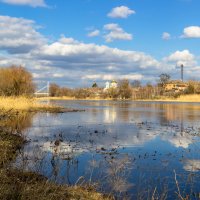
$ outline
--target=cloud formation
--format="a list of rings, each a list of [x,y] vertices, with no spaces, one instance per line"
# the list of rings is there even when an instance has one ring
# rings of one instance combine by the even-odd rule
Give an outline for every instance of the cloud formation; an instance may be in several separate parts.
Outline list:
[[[104,30],[108,31],[108,33],[106,33],[104,37],[107,43],[108,42],[113,42],[115,40],[132,40],[133,38],[132,34],[125,32],[118,24],[112,23],[110,24],[108,24],[104,25]]]
[[[188,26],[190,27],[186,27],[183,32],[183,35],[180,37],[185,38],[200,38],[200,26]]]
[[[17,18],[6,16],[0,16],[0,49],[6,50],[7,51],[12,54],[17,53],[26,53],[44,44],[46,41],[45,37],[40,34],[37,30],[37,27],[34,21],[25,19],[23,18]]]
[[[118,6],[120,7],[116,7],[112,9],[110,13],[109,12],[107,16],[113,18],[126,18],[130,16],[131,15],[137,13],[133,10],[132,10],[126,6]]]
[[[47,7],[47,5],[44,0],[1,0],[1,2],[14,5],[24,5],[34,7]]]
[[[100,31],[96,29],[96,30],[93,31],[87,34],[89,35],[86,36],[91,37],[95,37],[100,35]]]
[[[154,82],[156,77],[163,73],[163,69],[169,73],[175,70],[175,64],[180,63],[189,66],[187,75],[188,74],[193,77],[199,75],[200,71],[197,62],[197,57],[192,54],[189,50],[177,51],[160,61],[149,55],[143,52],[129,50],[122,50],[118,48],[112,48],[106,45],[99,45],[92,43],[81,42],[73,38],[62,36],[58,39],[50,42],[46,37],[39,32],[39,28],[34,21],[21,18],[17,18],[6,16],[0,16],[0,66],[8,66],[13,64],[22,65],[26,67],[34,74],[35,80],[45,80],[54,81],[60,84],[64,84],[70,86],[77,87],[89,85],[93,79],[103,84],[106,80],[128,78],[126,79],[135,80],[150,81]],[[105,36],[108,41],[112,41],[116,39],[131,39],[133,36],[128,34],[128,38],[126,38],[127,34],[123,30],[118,24],[108,24],[104,26],[104,30],[107,32]],[[119,36],[119,35],[124,33],[125,36]]]
[[[196,61],[195,57],[192,53],[191,54],[189,50],[185,50],[181,51],[177,51],[173,53],[164,59],[165,61],[174,63],[179,66],[182,64],[186,66],[190,66],[191,67],[195,65],[196,65]]]
[[[162,39],[165,40],[170,40],[171,38],[171,37],[170,33],[166,32],[165,31],[162,35]]]

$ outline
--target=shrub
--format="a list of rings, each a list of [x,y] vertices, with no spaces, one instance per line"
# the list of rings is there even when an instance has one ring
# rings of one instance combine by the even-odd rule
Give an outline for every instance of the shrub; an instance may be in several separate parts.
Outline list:
[[[1,68],[0,71],[0,95],[5,96],[12,96],[29,95],[33,94],[35,90],[35,86],[33,82],[31,73],[29,73],[26,69],[21,66],[10,66],[12,67],[5,68]]]

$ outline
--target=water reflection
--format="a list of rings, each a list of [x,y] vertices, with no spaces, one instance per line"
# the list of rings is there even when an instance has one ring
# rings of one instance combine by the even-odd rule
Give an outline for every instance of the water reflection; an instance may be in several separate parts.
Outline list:
[[[176,104],[146,103],[99,101],[58,101],[57,104],[80,109],[86,109],[86,112],[76,113],[67,113],[56,115],[52,115],[38,114],[33,117],[32,126],[22,133],[32,142],[25,145],[23,152],[18,158],[17,163],[17,167],[22,167],[26,170],[32,170],[40,173],[59,183],[75,184],[77,182],[81,184],[88,182],[98,184],[99,191],[112,192],[119,198],[127,196],[133,199],[145,199],[153,194],[159,199],[165,198],[173,199],[177,188],[174,179],[174,169],[181,175],[180,179],[180,187],[184,186],[184,182],[190,175],[190,173],[195,173],[194,179],[195,183],[199,181],[199,163],[200,157],[198,145],[199,145],[199,128],[198,124],[200,117],[200,104]],[[194,192],[198,192],[199,184],[191,186]],[[184,191],[192,190],[189,183]]]
[[[23,130],[25,130],[30,127],[32,126],[32,120],[35,113],[19,112],[9,111],[13,113],[11,115],[7,114],[5,118],[0,120],[0,127],[5,130],[6,130],[11,133],[16,134],[22,134]]]
[[[184,169],[190,172],[198,172],[200,169],[200,160],[185,160],[184,163]]]

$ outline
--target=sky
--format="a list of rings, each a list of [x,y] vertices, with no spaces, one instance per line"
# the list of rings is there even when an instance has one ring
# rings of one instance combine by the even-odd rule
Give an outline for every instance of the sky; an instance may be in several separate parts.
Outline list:
[[[200,0],[0,0],[0,67],[7,67],[14,64],[23,66],[33,74],[34,80],[38,85],[45,84],[47,81],[71,88],[80,87],[90,87],[94,82],[103,87],[106,81],[115,80],[127,79],[131,82],[135,80],[139,80],[143,83],[156,83],[161,73],[168,73],[172,79],[180,79],[180,65],[184,64],[184,79],[187,80],[191,79],[200,80],[200,11]]]

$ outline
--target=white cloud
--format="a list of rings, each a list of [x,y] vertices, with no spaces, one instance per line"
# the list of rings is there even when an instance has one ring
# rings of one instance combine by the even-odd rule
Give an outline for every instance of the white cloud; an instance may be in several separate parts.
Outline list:
[[[34,21],[21,18],[15,18],[7,16],[0,16],[0,62],[1,66],[6,66],[14,64],[17,64],[25,66],[33,73],[36,80],[46,80],[50,78],[54,80],[60,80],[75,85],[81,84],[82,77],[86,74],[91,75],[100,74],[99,81],[103,81],[101,78],[106,79],[111,75],[117,78],[120,77],[131,79],[140,79],[148,70],[159,69],[159,62],[152,57],[142,52],[121,50],[116,48],[111,48],[105,45],[88,44],[78,41],[73,38],[68,38],[62,35],[61,38],[54,42],[49,42],[43,35],[38,32],[38,27]],[[112,24],[108,24],[105,29],[112,31],[120,32],[123,30],[118,25]],[[144,70],[140,74],[140,70]],[[86,78],[83,82],[87,82]]]
[[[161,137],[162,139],[169,142],[174,145],[174,146],[178,148],[179,147],[181,147],[187,149],[191,143],[192,145],[193,141],[194,143],[193,138],[191,135],[183,133],[183,135],[179,134],[176,134],[173,130],[171,133],[164,135]]]
[[[63,34],[59,40],[60,43],[63,44],[79,44],[79,41],[76,40],[72,38],[66,38]]]
[[[183,168],[187,171],[192,172],[196,172],[200,171],[200,160],[190,160],[188,159],[184,161],[184,165]]]
[[[181,51],[177,51],[173,53],[169,56],[164,59],[164,60],[168,62],[172,62],[179,66],[182,64],[186,66],[192,66],[196,65],[195,55],[194,57],[193,53],[192,55],[189,50],[185,50]]]
[[[115,18],[126,18],[133,14],[135,14],[135,12],[136,11],[132,10],[126,6],[121,6],[113,8],[111,12],[109,14],[108,12],[108,17]]]
[[[21,18],[17,18],[6,16],[0,16],[0,49],[2,49],[6,50],[11,53],[24,53],[28,52],[32,49],[36,48],[44,44],[45,42],[45,37],[43,36],[36,30],[37,28],[34,21]]]
[[[122,65],[124,67],[135,66],[135,68],[141,68],[146,69],[144,68],[154,67],[152,68],[158,67],[158,62],[152,57],[141,52],[127,51],[122,50],[115,48],[110,48],[104,45],[88,44],[80,42],[78,43],[72,43],[70,44],[61,42],[59,40],[51,44],[42,46],[40,49],[34,51],[32,54],[40,59],[49,60],[62,63],[63,62],[67,62],[69,68],[69,65],[78,66],[98,66],[104,66],[105,69],[112,64],[114,67]],[[62,66],[66,68],[66,65]],[[64,40],[64,38],[61,39]]]
[[[191,27],[186,27],[183,32],[183,35],[180,37],[185,38],[200,38],[200,26],[189,26]]]
[[[171,37],[170,33],[166,32],[165,31],[162,35],[162,39],[165,40],[170,40],[171,38]]]
[[[81,78],[83,79],[87,79],[96,80],[96,79],[101,80],[105,80],[103,81],[110,80],[114,80],[112,79],[117,80],[125,79],[132,80],[141,80],[143,76],[140,74],[129,74],[125,75],[117,74],[119,75],[107,74],[93,74],[89,75],[85,75]]]
[[[1,0],[1,2],[14,5],[25,5],[33,7],[47,7],[47,6],[44,0]]]
[[[100,31],[99,30],[95,30],[89,33],[88,34],[87,36],[90,37],[95,37],[100,35]]]
[[[79,87],[82,85],[86,86],[91,83],[91,79],[97,74],[98,82],[101,83],[105,80],[115,78],[115,79],[126,78],[132,80],[138,79],[141,80],[155,80],[155,76],[157,76],[167,69],[170,74],[174,68],[176,63],[180,63],[192,67],[187,68],[187,76],[194,77],[200,74],[199,65],[196,65],[197,58],[187,50],[181,51],[177,51],[170,55],[160,62],[153,57],[143,52],[123,50],[116,48],[112,48],[105,45],[99,45],[91,43],[88,44],[74,39],[65,37],[64,35],[56,41],[52,42],[39,32],[37,24],[34,21],[21,18],[15,18],[7,16],[0,16],[0,66],[8,66],[14,64],[26,66],[34,75],[35,79],[46,81],[50,79],[66,85]],[[111,33],[115,32],[120,33],[125,31],[117,24],[108,24],[104,26],[106,32]],[[107,39],[113,40],[117,37],[109,37]]]
[[[104,25],[104,29],[109,32],[107,33],[106,33],[104,37],[107,43],[108,42],[113,42],[115,40],[132,40],[133,38],[132,34],[125,32],[118,24],[112,23],[110,24],[108,24]]]

